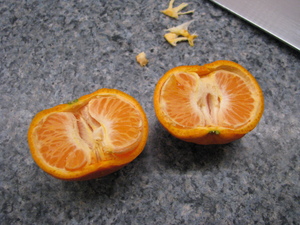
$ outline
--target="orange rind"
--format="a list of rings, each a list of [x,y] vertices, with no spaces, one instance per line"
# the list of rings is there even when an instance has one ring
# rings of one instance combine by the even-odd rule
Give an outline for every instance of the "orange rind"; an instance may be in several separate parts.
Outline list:
[[[192,10],[184,12],[179,12],[183,9],[188,6],[188,3],[182,3],[176,7],[173,6],[175,0],[170,0],[169,5],[167,9],[160,11],[163,13],[168,16],[173,18],[178,19],[179,15],[190,14],[190,13],[194,13],[194,10]]]
[[[189,33],[188,29],[189,25],[194,21],[192,20],[191,20],[175,27],[172,27],[166,30],[169,31],[169,32],[164,35],[165,39],[173,46],[176,46],[178,41],[179,42],[184,41],[188,41],[188,42],[190,46],[194,46],[194,39],[198,37],[198,35]]]

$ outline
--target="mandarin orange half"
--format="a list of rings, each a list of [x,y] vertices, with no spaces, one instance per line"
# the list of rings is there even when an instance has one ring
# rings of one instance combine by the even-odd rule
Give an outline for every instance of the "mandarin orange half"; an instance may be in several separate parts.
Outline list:
[[[148,123],[146,115],[140,104],[132,97],[125,93],[115,89],[99,89],[98,91],[81,97],[75,101],[65,104],[58,105],[52,108],[41,111],[34,117],[30,125],[28,133],[28,141],[31,153],[33,158],[40,168],[49,174],[57,178],[65,180],[84,180],[96,178],[109,174],[121,168],[132,161],[141,153],[145,146],[148,135]]]
[[[262,116],[264,108],[264,100],[263,93],[256,79],[243,67],[235,62],[223,60],[219,60],[202,66],[182,66],[176,67],[166,72],[160,79],[155,87],[154,96],[154,106],[156,115],[161,124],[174,136],[182,140],[204,145],[213,144],[224,144],[239,139],[256,127]]]

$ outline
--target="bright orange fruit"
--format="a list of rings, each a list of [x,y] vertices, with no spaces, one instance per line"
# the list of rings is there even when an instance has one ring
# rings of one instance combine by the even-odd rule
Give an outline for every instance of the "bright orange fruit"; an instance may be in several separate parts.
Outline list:
[[[238,64],[230,61],[221,60],[201,66],[180,66],[172,69],[165,73],[157,83],[154,94],[154,107],[158,119],[165,128],[174,136],[185,141],[192,142],[205,145],[210,144],[225,144],[240,138],[256,127],[263,113],[264,105],[263,93],[257,81],[245,68]]]
[[[148,122],[144,111],[139,103],[132,97],[118,90],[112,89],[101,89],[93,93],[84,96],[70,103],[58,105],[52,108],[41,111],[32,120],[28,133],[28,141],[31,153],[35,161],[44,171],[57,178],[68,180],[85,180],[100,177],[116,171],[133,160],[141,153],[145,146],[148,135]]]

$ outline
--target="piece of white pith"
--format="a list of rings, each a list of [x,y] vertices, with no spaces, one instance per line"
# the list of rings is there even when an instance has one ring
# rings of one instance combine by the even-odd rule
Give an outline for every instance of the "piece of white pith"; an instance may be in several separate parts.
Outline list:
[[[184,12],[179,12],[184,8],[188,6],[188,4],[186,3],[182,3],[178,6],[177,7],[173,7],[174,1],[176,0],[171,0],[169,3],[169,5],[167,9],[160,11],[163,13],[168,16],[173,18],[178,19],[179,15],[189,14],[194,12],[194,10],[192,10]]]
[[[141,65],[140,66],[144,67],[145,66],[148,64],[148,60],[146,56],[145,52],[140,52],[142,53],[139,53],[136,57],[137,62]]]
[[[188,30],[189,25],[194,21],[192,20],[191,20],[175,27],[172,27],[166,30],[170,32],[164,35],[165,38],[171,45],[176,46],[177,42],[182,41],[188,41],[190,46],[194,46],[194,39],[198,37],[198,35],[196,34],[190,34]]]

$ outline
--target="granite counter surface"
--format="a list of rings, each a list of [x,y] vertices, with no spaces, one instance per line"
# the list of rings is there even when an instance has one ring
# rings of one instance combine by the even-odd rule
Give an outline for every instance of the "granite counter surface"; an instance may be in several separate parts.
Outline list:
[[[167,7],[169,1],[141,0],[78,0],[74,1],[60,0],[5,0],[0,2],[0,94],[1,98],[0,119],[0,224],[290,224],[299,224],[300,212],[300,88],[300,53],[253,26],[208,1],[202,0],[188,0],[187,10],[196,9],[194,14],[180,16],[178,20],[167,17],[159,12]],[[51,177],[38,168],[31,157],[27,143],[27,130],[33,116],[39,111],[75,99],[103,87],[120,89],[136,98],[144,108],[149,120],[150,130],[148,142],[142,154],[134,161],[119,171],[100,179],[80,182],[65,182]],[[157,121],[153,110],[152,95],[157,80],[170,68],[181,65],[205,64],[220,59],[231,60],[240,63],[256,77],[265,94],[265,110],[262,120],[256,128],[242,139],[226,145],[214,146],[203,146],[179,141],[168,134]],[[166,28],[194,19],[189,30],[200,35],[192,48],[185,41],[172,48],[163,38]],[[147,54],[150,63],[145,67],[139,67],[134,56],[143,51]],[[175,5],[183,2],[176,0]]]

